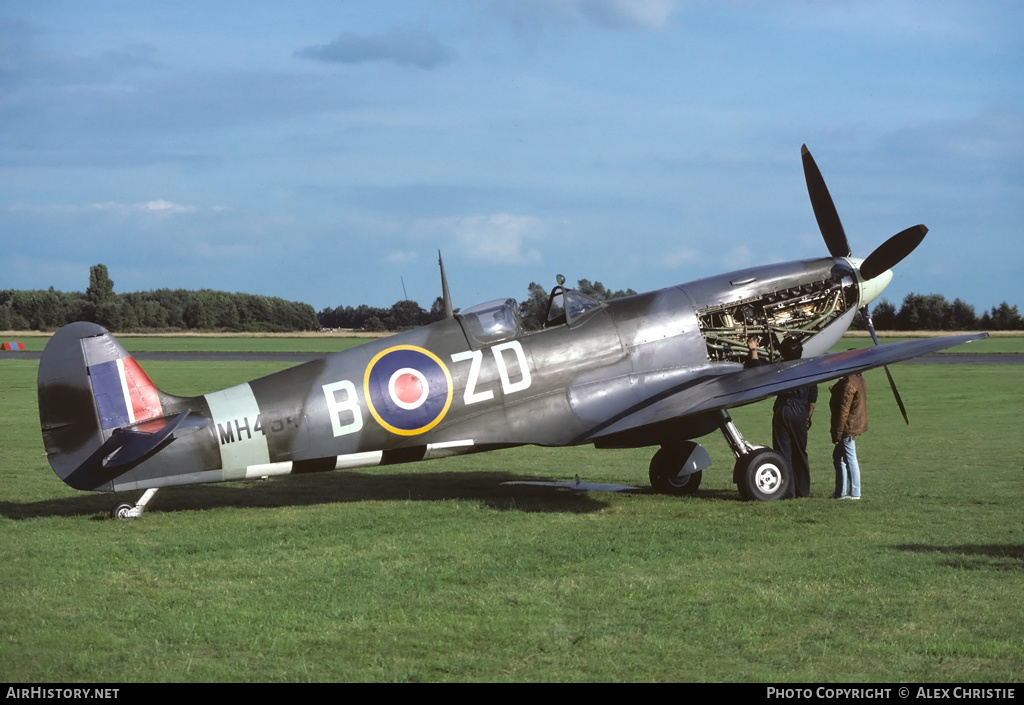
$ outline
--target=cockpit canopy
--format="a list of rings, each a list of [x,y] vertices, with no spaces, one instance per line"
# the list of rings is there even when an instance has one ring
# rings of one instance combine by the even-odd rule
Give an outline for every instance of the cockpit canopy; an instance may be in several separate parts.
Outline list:
[[[518,337],[524,330],[518,303],[512,298],[494,300],[472,306],[454,314],[460,322],[470,344],[475,348]],[[604,304],[578,291],[558,285],[551,292],[543,325],[545,329],[565,325],[571,327],[589,312],[604,306]]]
[[[601,307],[602,303],[578,291],[559,285],[553,288],[549,299],[547,315],[544,325],[545,328],[566,324],[571,325],[588,311]]]
[[[459,312],[456,316],[470,341],[479,344],[488,344],[516,337],[522,332],[522,328],[519,315],[519,306],[514,298],[494,300],[472,306]]]

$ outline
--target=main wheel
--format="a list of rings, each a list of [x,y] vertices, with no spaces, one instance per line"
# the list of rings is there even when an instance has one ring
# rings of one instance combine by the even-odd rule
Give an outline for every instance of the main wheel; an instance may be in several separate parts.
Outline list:
[[[678,446],[663,446],[652,459],[649,470],[650,485],[659,493],[677,495],[693,495],[700,486],[703,472],[699,470],[683,477],[678,477],[679,472],[688,458],[692,449],[687,447],[682,449]]]
[[[743,499],[750,501],[769,501],[783,499],[791,494],[794,480],[792,470],[781,455],[769,449],[762,449],[742,456],[737,460],[735,475],[738,489]]]

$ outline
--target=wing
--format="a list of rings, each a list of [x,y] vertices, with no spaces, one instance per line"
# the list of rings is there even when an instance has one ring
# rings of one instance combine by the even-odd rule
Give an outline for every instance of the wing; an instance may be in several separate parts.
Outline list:
[[[669,391],[626,410],[592,428],[580,441],[587,442],[615,434],[682,417],[720,410],[756,402],[792,388],[821,383],[853,373],[868,370],[988,337],[986,332],[966,335],[924,339],[841,352],[810,359],[779,363],[753,368],[735,370],[696,384]]]

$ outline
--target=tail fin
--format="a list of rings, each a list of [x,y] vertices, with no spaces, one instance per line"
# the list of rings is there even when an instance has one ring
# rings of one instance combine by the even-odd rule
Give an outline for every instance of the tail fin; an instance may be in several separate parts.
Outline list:
[[[159,391],[139,365],[116,339],[102,327],[93,323],[79,322],[61,328],[47,344],[41,357],[38,376],[39,412],[46,455],[56,474],[70,486],[86,490],[113,490],[115,476],[172,440],[174,432],[183,433],[188,410],[171,416],[166,413],[178,399]]]

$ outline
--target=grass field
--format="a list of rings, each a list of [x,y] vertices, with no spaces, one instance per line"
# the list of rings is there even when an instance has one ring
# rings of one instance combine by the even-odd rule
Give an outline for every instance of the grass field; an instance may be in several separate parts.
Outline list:
[[[0,359],[0,610],[0,680],[9,682],[290,681],[516,681],[1021,682],[1023,675],[1024,590],[1024,463],[1020,425],[1024,403],[1024,373],[1019,366],[892,366],[912,419],[906,428],[879,371],[868,373],[871,429],[858,443],[865,497],[859,502],[833,502],[826,387],[811,438],[812,499],[778,503],[742,503],[732,485],[730,453],[719,433],[704,439],[714,461],[696,498],[499,486],[504,480],[530,478],[619,482],[645,487],[651,449],[612,451],[525,448],[407,466],[162,490],[142,520],[118,523],[105,518],[119,496],[75,492],[56,479],[42,455],[35,396],[36,362]],[[180,395],[206,392],[282,368],[285,363],[165,363],[145,366],[157,385]],[[770,402],[734,410],[741,431],[754,442],[770,441]]]

